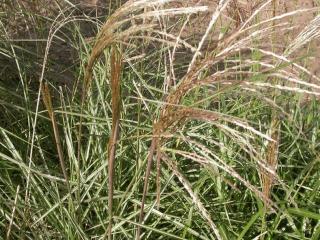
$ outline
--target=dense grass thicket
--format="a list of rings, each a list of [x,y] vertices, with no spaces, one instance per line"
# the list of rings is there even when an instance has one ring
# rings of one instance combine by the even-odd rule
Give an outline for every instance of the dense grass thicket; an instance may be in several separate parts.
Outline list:
[[[277,0],[244,1],[228,0],[205,1],[181,0],[146,0],[112,1],[84,11],[73,1],[62,0],[50,1],[40,0],[36,9],[26,5],[23,0],[1,2],[0,23],[0,61],[2,65],[0,80],[0,239],[223,239],[305,239],[320,240],[320,75],[316,67],[320,54],[319,44],[320,28],[319,2],[287,9]],[[51,5],[42,7],[49,12],[43,12],[39,3]]]

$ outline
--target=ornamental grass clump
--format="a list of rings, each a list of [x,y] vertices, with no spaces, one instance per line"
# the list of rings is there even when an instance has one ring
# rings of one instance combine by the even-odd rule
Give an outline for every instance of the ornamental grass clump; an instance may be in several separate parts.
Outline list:
[[[14,89],[5,88],[0,80],[0,168],[4,171],[0,176],[0,230],[7,238],[80,239],[279,239],[320,239],[318,204],[320,199],[319,164],[319,94],[319,76],[311,67],[317,56],[320,29],[318,7],[292,9],[282,8],[280,0],[251,1],[219,0],[214,1],[198,0],[130,0],[124,2],[110,0],[106,18],[92,18],[87,15],[75,16],[73,10],[77,8],[69,1],[63,1],[71,8],[62,12],[52,21],[39,76],[39,88],[29,88],[28,81],[34,80],[23,69],[15,46],[6,34],[6,44],[11,47],[0,51],[13,57],[19,71],[21,85]],[[51,83],[48,77],[52,45],[57,39],[68,42],[78,51],[77,78],[72,93],[63,87]],[[97,28],[98,34],[93,38],[86,38],[79,29],[79,23],[85,21]],[[63,34],[64,25],[73,29],[74,40]],[[17,94],[22,87],[23,96]],[[307,16],[306,21],[296,21]]]
[[[231,1],[218,1],[218,3],[205,32],[199,40],[188,67],[188,71],[178,81],[176,86],[171,87],[163,101],[159,116],[154,119],[151,144],[148,155],[137,235],[140,239],[140,227],[144,219],[144,210],[153,159],[157,160],[157,199],[158,205],[160,200],[160,189],[159,178],[162,159],[179,179],[192,198],[204,219],[206,219],[218,239],[222,239],[218,229],[210,217],[204,206],[192,191],[190,184],[177,169],[176,164],[168,155],[164,147],[169,138],[167,136],[173,135],[191,121],[205,122],[214,127],[220,128],[235,140],[239,142],[240,148],[254,160],[261,174],[262,190],[260,190],[242,177],[236,170],[217,157],[214,151],[207,146],[192,142],[202,153],[180,151],[176,149],[175,154],[192,160],[208,168],[218,168],[238,180],[257,195],[265,204],[271,211],[279,208],[270,198],[270,192],[275,180],[280,185],[285,185],[277,175],[276,171],[279,142],[279,120],[273,120],[270,127],[271,132],[267,133],[262,131],[256,130],[254,126],[244,118],[240,118],[209,109],[202,109],[200,104],[206,101],[213,101],[221,95],[234,91],[249,91],[254,95],[260,97],[267,88],[277,91],[284,90],[318,95],[317,86],[302,80],[300,76],[301,71],[310,74],[305,68],[298,64],[292,63],[288,56],[293,51],[303,46],[319,34],[319,30],[312,27],[307,27],[288,48],[279,53],[275,53],[265,40],[277,33],[285,34],[294,28],[285,21],[288,17],[303,12],[316,10],[302,10],[273,16],[260,22],[255,22],[255,18],[276,1],[266,1],[252,9],[252,14],[238,20],[237,24],[218,39],[217,44],[206,55],[201,52],[207,39]],[[167,34],[159,32],[156,21],[146,25],[143,19],[167,15],[188,14],[206,10],[206,8],[197,6],[188,8],[169,8],[171,1],[128,1],[110,17],[102,27],[96,39],[85,70],[83,93],[83,102],[92,78],[92,73],[94,65],[105,49],[112,45],[122,45],[121,50],[131,45],[130,38],[146,38],[146,32],[151,35],[155,32],[167,37]],[[117,132],[119,128],[119,108],[113,109],[113,124],[109,147],[109,214],[112,218],[113,173],[115,154],[115,144]],[[195,89],[199,92],[202,88],[211,90],[215,93],[208,99],[204,99],[187,106],[183,102],[184,98],[190,97]],[[119,82],[115,86],[114,79],[114,51],[111,56],[111,77],[112,107],[115,100],[118,107],[120,102]],[[257,137],[268,141],[265,159],[256,147],[254,142]],[[274,107],[279,103],[265,95],[262,100]],[[160,40],[170,47],[175,46],[175,42],[166,38]],[[170,59],[171,68],[174,72],[176,62],[171,54]],[[259,54],[259,59],[252,59],[253,52]],[[220,65],[224,65],[223,70],[215,70]],[[317,17],[309,24],[313,27]],[[279,115],[280,105],[274,114]],[[129,24],[134,20],[139,23],[133,25]],[[120,81],[120,73],[116,73],[118,81]],[[176,44],[180,43],[181,39],[177,37]],[[153,10],[159,4],[161,9]],[[206,159],[202,154],[212,156]],[[111,237],[111,227],[108,235]],[[301,40],[307,35],[306,40]],[[128,17],[130,13],[135,15]]]

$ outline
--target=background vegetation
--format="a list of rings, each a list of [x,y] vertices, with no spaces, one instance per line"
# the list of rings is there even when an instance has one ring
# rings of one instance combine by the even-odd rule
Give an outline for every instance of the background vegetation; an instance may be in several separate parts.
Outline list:
[[[319,3],[292,5],[275,0],[247,1],[230,0],[208,1],[130,0],[125,3],[120,1],[38,1],[34,3],[15,0],[1,3],[0,88],[0,239],[265,239],[309,239],[316,240],[320,238],[320,185],[319,156],[320,120],[318,58],[320,52],[317,46],[320,30]]]

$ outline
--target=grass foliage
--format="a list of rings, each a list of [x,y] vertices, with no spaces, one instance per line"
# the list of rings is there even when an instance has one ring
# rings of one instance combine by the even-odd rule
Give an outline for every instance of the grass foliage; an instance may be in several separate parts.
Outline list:
[[[309,239],[316,240],[320,238],[320,145],[320,108],[319,101],[320,77],[309,69],[314,57],[314,43],[319,43],[320,25],[317,3],[313,8],[301,8],[288,12],[281,11],[277,0],[256,1],[245,13],[238,1],[226,0],[215,1],[214,8],[205,1],[149,0],[110,1],[105,21],[76,12],[77,5],[63,0],[65,8],[61,8],[55,17],[46,19],[50,23],[40,64],[32,74],[32,66],[23,55],[24,49],[15,44],[5,23],[8,19],[8,12],[1,19],[1,38],[0,53],[15,65],[12,75],[1,74],[0,90],[0,239],[249,239]],[[50,82],[51,46],[64,36],[76,50],[78,62],[73,73],[77,76],[72,89]],[[88,39],[79,29],[80,22],[89,22],[99,30],[94,40]],[[203,29],[189,27],[195,19],[199,19],[206,14],[210,16]],[[294,22],[301,15],[313,16],[311,20]],[[282,44],[288,40],[291,35],[290,44]]]

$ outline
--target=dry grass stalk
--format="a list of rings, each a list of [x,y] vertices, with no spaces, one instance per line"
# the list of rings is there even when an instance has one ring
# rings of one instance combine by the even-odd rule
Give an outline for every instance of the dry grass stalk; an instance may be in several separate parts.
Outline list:
[[[140,238],[141,233],[141,229],[140,225],[142,224],[144,217],[144,207],[147,193],[148,189],[148,184],[152,166],[154,152],[158,149],[156,149],[159,143],[158,141],[159,141],[157,137],[156,136],[152,138],[151,146],[150,147],[147,161],[147,165],[146,170],[144,183],[142,200],[141,201],[141,208],[139,218],[139,224],[137,228],[136,239],[139,240]]]
[[[62,148],[60,139],[60,135],[53,108],[49,87],[47,83],[45,83],[42,88],[41,91],[42,91],[43,101],[48,112],[49,117],[50,117],[54,133],[55,140],[56,144],[56,148],[57,148],[60,165],[64,177],[69,191],[71,190],[70,188],[69,181],[65,164]]]
[[[112,105],[112,126],[111,133],[108,145],[108,178],[109,176],[108,183],[108,211],[109,215],[108,238],[112,240],[112,225],[113,217],[112,219],[113,213],[113,186],[114,170],[116,147],[116,143],[118,139],[119,135],[120,113],[121,96],[120,89],[121,73],[122,65],[122,58],[120,52],[116,49],[116,45],[112,49],[110,62],[111,68],[111,83]]]
[[[156,167],[157,171],[156,178],[156,200],[158,210],[160,206],[160,196],[161,192],[160,194],[161,188],[160,178],[161,170],[161,152],[157,146],[156,163],[157,163]]]
[[[270,135],[273,141],[268,142],[266,156],[266,160],[265,162],[268,169],[269,169],[276,174],[276,169],[278,162],[278,150],[280,138],[280,120],[277,112],[274,110],[272,115],[271,118]],[[268,173],[263,170],[265,169],[261,169],[260,172],[262,183],[262,190],[265,198],[270,198],[271,189],[273,184],[274,180],[273,176]],[[273,15],[273,19],[276,15],[277,5],[277,0],[273,0],[272,3]],[[275,101],[278,93],[275,89],[272,95]],[[275,26],[275,20],[271,25]],[[274,35],[273,33],[272,38],[275,38],[275,33]],[[264,206],[267,206],[266,202]],[[277,82],[276,79],[275,82]]]
[[[280,137],[280,120],[277,113],[277,115],[272,117],[272,120],[270,128],[270,134],[273,141],[268,142],[266,154],[266,167],[276,174],[276,171],[278,163],[278,152]],[[263,194],[266,199],[270,199],[270,195],[271,189],[275,180],[273,175],[261,168],[262,188]]]

